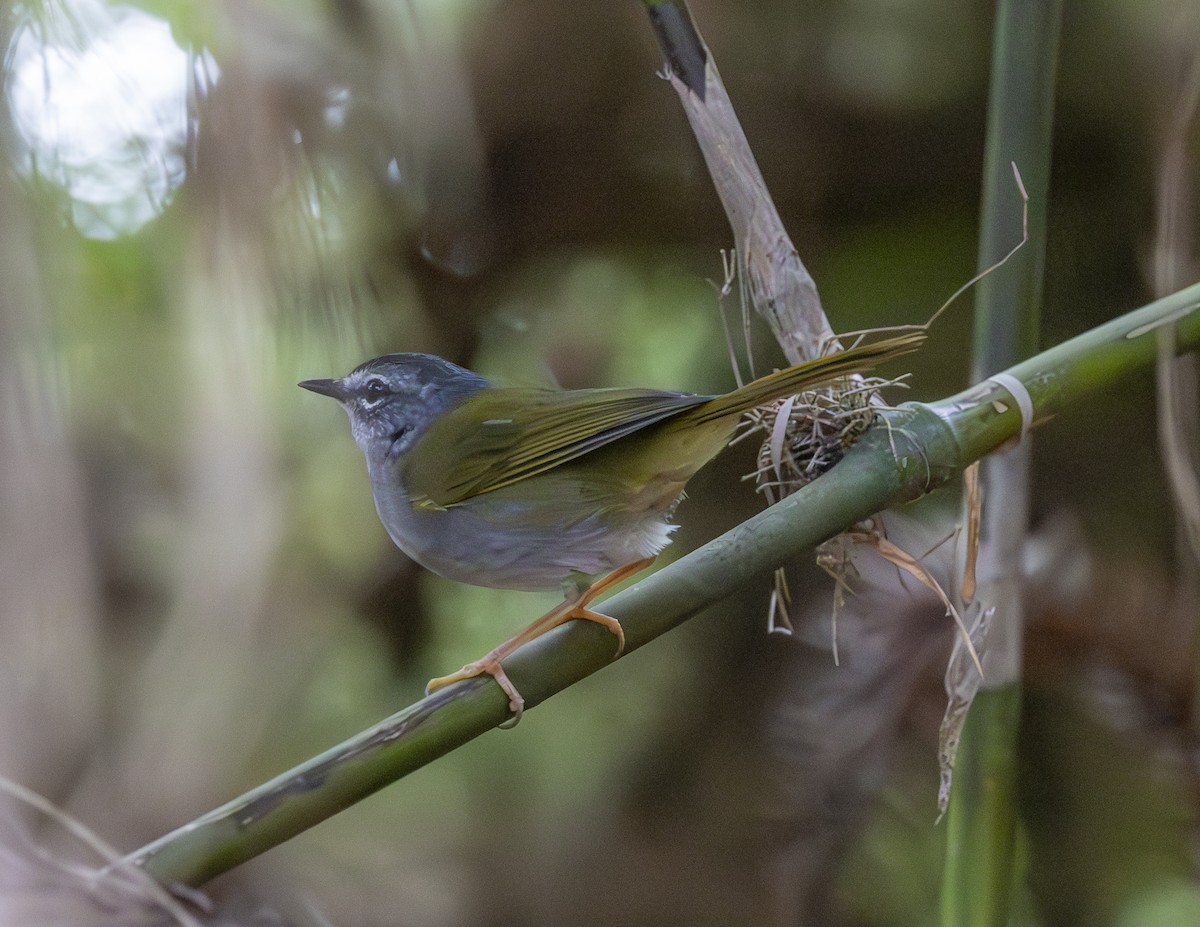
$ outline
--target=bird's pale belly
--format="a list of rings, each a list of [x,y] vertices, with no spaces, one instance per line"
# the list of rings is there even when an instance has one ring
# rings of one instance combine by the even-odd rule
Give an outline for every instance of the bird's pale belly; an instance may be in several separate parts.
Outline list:
[[[635,511],[626,505],[606,505],[603,499],[588,501],[559,493],[546,493],[542,499],[515,498],[502,488],[441,511],[416,511],[396,488],[374,494],[380,517],[397,546],[422,566],[455,581],[496,588],[531,590],[557,589],[571,573],[600,574],[656,554],[666,546],[675,527],[667,518],[681,487],[676,487]]]

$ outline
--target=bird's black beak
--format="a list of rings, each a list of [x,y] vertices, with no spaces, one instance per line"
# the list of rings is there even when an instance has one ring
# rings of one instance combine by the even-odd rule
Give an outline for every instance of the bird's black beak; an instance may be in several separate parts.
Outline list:
[[[340,402],[344,401],[349,397],[341,379],[313,379],[300,382],[298,386],[307,390],[333,398]]]

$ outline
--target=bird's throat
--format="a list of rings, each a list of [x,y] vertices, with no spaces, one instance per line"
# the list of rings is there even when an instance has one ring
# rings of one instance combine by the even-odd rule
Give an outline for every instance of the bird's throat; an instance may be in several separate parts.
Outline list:
[[[402,451],[401,444],[410,429],[406,426],[392,433],[388,450],[386,454],[386,458],[389,463],[396,461]]]

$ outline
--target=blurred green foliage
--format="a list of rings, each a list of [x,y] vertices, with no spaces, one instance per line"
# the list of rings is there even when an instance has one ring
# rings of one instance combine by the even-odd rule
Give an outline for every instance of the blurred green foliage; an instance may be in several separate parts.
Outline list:
[[[6,10],[3,215],[4,440],[29,443],[30,460],[0,459],[6,504],[57,475],[44,462],[69,460],[68,477],[46,489],[54,510],[3,529],[26,544],[43,533],[65,559],[4,568],[3,633],[53,633],[55,588],[67,573],[87,589],[96,646],[69,663],[45,647],[41,662],[4,667],[12,684],[99,676],[84,695],[97,721],[74,742],[39,742],[37,703],[13,701],[5,722],[31,735],[9,741],[0,769],[41,788],[129,850],[414,699],[425,679],[474,658],[548,604],[537,597],[458,586],[418,572],[390,545],[372,510],[364,468],[338,412],[292,387],[299,378],[337,375],[378,352],[431,350],[508,382],[650,386],[716,392],[732,385],[720,313],[740,332],[737,300],[716,298],[730,236],[637,4],[524,2],[102,3],[98,1],[12,3]],[[764,595],[730,605],[543,706],[514,732],[484,737],[270,856],[255,891],[276,896],[302,884],[336,923],[722,923],[730,911],[778,923],[929,924],[935,915],[942,837],[933,820],[940,649],[898,698],[908,708],[877,749],[892,756],[872,804],[826,807],[817,823],[786,804],[779,783],[802,776],[778,750],[777,673],[803,673],[802,641],[764,640]],[[973,271],[991,3],[940,0],[693,3],[781,212],[839,330],[924,321]],[[1161,698],[1163,715],[1123,727],[1084,674],[1071,675],[1071,695],[1033,701],[1029,723],[1047,734],[1030,742],[1030,872],[1068,855],[1076,864],[1024,898],[1020,923],[1185,923],[1193,910],[1195,796],[1163,778],[1186,741],[1190,662],[1126,661],[1113,643],[1131,626],[1169,651],[1194,624],[1168,615],[1174,531],[1156,457],[1149,382],[1138,381],[1038,434],[1035,496],[1039,518],[1067,507],[1083,522],[1102,568],[1085,606],[1125,608],[1099,631],[1050,609],[1028,645],[1053,640],[1034,686],[1083,661],[1123,674],[1130,704]],[[1200,47],[1195,11],[1175,2],[1070,4],[1064,33],[1049,231],[1044,343],[1053,343],[1147,300],[1155,173],[1182,66]],[[911,396],[928,399],[961,387],[969,365],[969,296],[941,320],[913,369]],[[679,549],[755,510],[736,453],[694,483]],[[79,159],[67,96],[115,71],[107,161]],[[154,56],[187,72],[176,113],[147,131],[123,65]],[[138,223],[104,198],[118,169],[171,178],[155,214]],[[115,45],[123,55],[92,54],[133,10],[167,22],[175,50]],[[831,593],[809,567],[796,595],[823,628]],[[88,188],[105,235],[79,222],[72,195]],[[1103,791],[1084,772],[1120,762],[1123,778]],[[1167,859],[1125,848],[1171,843]],[[777,361],[755,332],[760,367]],[[1112,601],[1111,584],[1145,592]]]

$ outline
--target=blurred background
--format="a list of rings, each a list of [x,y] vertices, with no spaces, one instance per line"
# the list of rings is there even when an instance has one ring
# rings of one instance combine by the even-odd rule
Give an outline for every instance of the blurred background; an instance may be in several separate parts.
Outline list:
[[[0,110],[0,767],[128,852],[418,698],[425,680],[477,657],[555,599],[457,586],[407,563],[377,523],[361,458],[336,407],[293,386],[391,350],[433,352],[510,383],[655,386],[709,393],[733,386],[717,295],[730,233],[638,2],[574,4],[537,0],[35,1],[4,4]],[[546,704],[512,732],[492,732],[212,886],[219,904],[306,922],[348,925],[731,924],[923,925],[935,922],[945,829],[935,825],[941,682],[953,627],[927,599],[862,601],[841,620],[839,669],[827,646],[832,583],[811,564],[796,564],[797,637],[767,636],[765,582]],[[1021,924],[1179,924],[1196,911],[1196,569],[1181,547],[1157,451],[1150,371],[1038,431],[1022,754]],[[693,0],[690,7],[715,56],[779,209],[839,331],[922,321],[973,274],[993,4],[979,0]],[[1150,300],[1162,155],[1200,46],[1200,16],[1188,0],[1099,0],[1065,5],[1041,343],[1048,346]],[[673,557],[754,513],[750,449],[741,447],[692,481]],[[967,384],[970,300],[941,318],[900,400],[945,396]],[[53,893],[15,862],[20,834],[73,856],[56,828],[3,799],[1,870],[37,912]],[[758,333],[760,373],[779,359]],[[1181,284],[1195,280],[1196,249],[1186,250]]]

